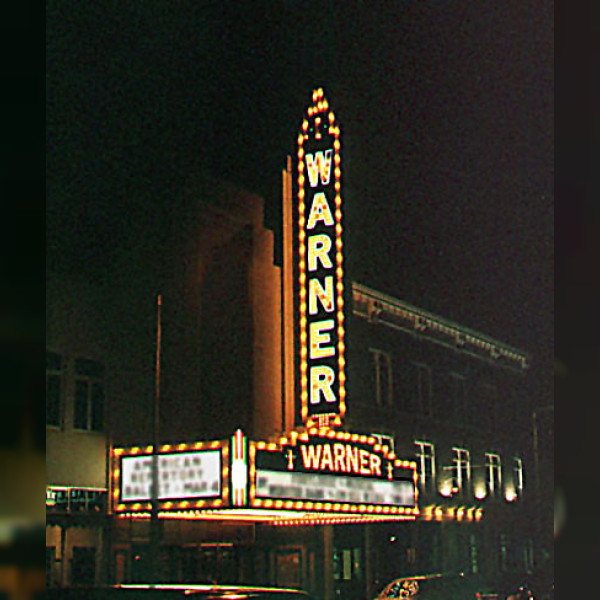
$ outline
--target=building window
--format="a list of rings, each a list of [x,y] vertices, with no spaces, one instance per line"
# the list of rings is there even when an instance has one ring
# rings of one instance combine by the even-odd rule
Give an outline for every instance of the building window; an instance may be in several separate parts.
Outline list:
[[[515,487],[517,494],[521,494],[523,490],[524,484],[523,465],[521,457],[514,457],[514,467],[513,465],[514,473],[514,479]]]
[[[386,434],[378,433],[371,433],[370,435],[376,439],[377,443],[383,446],[387,446],[389,452],[394,453],[395,449],[395,444],[394,437],[390,435]]]
[[[359,578],[362,570],[362,565],[361,548],[342,548],[340,549],[336,549],[333,556],[334,564],[334,580],[344,580],[348,581]]]
[[[470,454],[468,450],[462,448],[454,447],[453,452],[452,486],[452,492],[456,493],[467,489],[470,481],[471,475]]]
[[[426,491],[430,491],[434,489],[435,475],[435,450],[434,445],[428,442],[419,441],[415,441],[415,445],[417,450],[416,454],[417,456],[419,468],[419,487],[422,492]]]
[[[419,406],[420,412],[425,415],[431,415],[432,401],[432,383],[431,368],[424,364],[416,364],[417,370],[417,379]]]
[[[46,351],[46,425],[60,427],[61,419],[62,360],[60,355],[54,352]]]
[[[391,406],[393,398],[393,387],[392,364],[391,357],[388,353],[375,349],[369,349],[373,359],[375,383],[375,395],[376,401],[379,406]]]
[[[498,395],[496,386],[486,382],[480,382],[476,390],[475,407],[475,411],[478,421],[475,425],[485,431],[495,431],[497,424],[497,419]]]
[[[450,373],[451,384],[452,408],[452,414],[448,417],[453,417],[458,423],[463,424],[465,421],[466,406],[465,379],[463,376],[456,373]]]
[[[501,486],[501,457],[497,454],[487,453],[485,454],[486,464],[486,487],[488,495],[493,495],[500,492]]]
[[[74,425],[76,429],[95,431],[101,431],[104,427],[104,366],[98,362],[90,359],[76,359],[75,364],[75,392]]]

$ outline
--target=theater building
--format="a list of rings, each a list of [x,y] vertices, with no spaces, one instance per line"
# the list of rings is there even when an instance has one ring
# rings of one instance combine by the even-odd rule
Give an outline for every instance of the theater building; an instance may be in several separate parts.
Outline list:
[[[315,91],[299,130],[296,155],[283,174],[283,259],[276,265],[274,233],[265,227],[262,199],[204,175],[189,181],[171,213],[158,267],[155,255],[133,250],[111,275],[114,289],[101,309],[110,331],[110,367],[106,371],[106,490],[108,495],[106,580],[140,582],[151,575],[165,580],[237,582],[301,587],[323,599],[371,597],[391,578],[404,573],[454,571],[482,574],[527,567],[532,561],[531,537],[527,529],[528,449],[526,376],[528,358],[512,347],[358,283],[345,270],[344,206],[340,126],[321,89]],[[69,465],[72,486],[84,482]]]

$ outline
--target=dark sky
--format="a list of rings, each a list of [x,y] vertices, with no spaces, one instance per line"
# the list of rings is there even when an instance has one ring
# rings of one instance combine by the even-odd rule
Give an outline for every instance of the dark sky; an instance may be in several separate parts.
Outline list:
[[[290,153],[313,88],[322,86],[341,123],[349,266],[352,278],[526,350],[548,378],[553,360],[553,117],[553,5],[546,2],[403,1],[383,2],[148,2],[47,2],[47,247],[77,256],[83,265],[108,264],[126,225],[147,211],[165,211],[179,182],[200,164],[265,197],[268,225],[277,230],[280,207],[280,173]]]

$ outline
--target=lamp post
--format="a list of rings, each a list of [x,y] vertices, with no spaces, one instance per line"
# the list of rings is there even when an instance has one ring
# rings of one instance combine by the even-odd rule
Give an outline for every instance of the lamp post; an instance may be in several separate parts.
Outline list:
[[[159,294],[157,298],[157,323],[156,346],[155,389],[155,394],[153,416],[153,443],[152,466],[151,503],[149,574],[152,580],[160,581],[159,554],[160,544],[162,537],[162,525],[158,516],[159,482],[158,456],[159,446],[160,425],[159,421],[160,415],[160,369],[161,347],[161,316],[162,296]]]

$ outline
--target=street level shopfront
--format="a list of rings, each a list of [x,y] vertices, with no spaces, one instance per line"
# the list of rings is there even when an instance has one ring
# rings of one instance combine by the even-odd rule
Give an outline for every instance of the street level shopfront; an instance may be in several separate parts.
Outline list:
[[[157,505],[160,524],[160,569],[165,580],[236,582],[278,585],[304,588],[323,598],[333,598],[336,585],[361,582],[364,593],[370,567],[365,539],[366,524],[413,521],[418,516],[416,463],[400,459],[372,436],[324,428],[306,430],[295,430],[276,441],[251,441],[238,429],[230,439],[160,446],[155,456],[151,447],[115,448],[112,453],[111,511],[114,515],[113,550],[113,576],[116,581],[145,580],[150,548],[153,460],[157,461],[158,490]],[[348,536],[350,526],[355,532]]]

